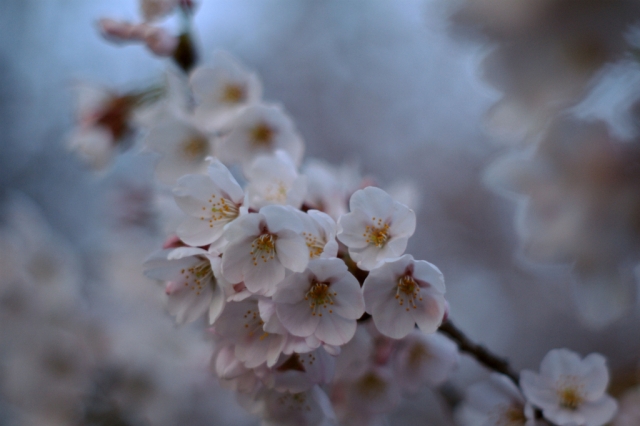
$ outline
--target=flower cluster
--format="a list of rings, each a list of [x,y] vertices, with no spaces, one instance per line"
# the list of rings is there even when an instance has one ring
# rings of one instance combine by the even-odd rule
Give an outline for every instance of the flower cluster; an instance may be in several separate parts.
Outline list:
[[[250,411],[259,413],[265,421],[315,425],[335,415],[325,387],[334,383],[337,403],[345,413],[367,404],[367,412],[378,413],[381,407],[374,401],[391,391],[397,401],[401,390],[414,391],[422,384],[443,382],[458,358],[455,345],[442,336],[433,336],[446,315],[444,278],[436,266],[403,253],[416,226],[416,213],[378,187],[369,186],[359,189],[343,185],[326,165],[317,162],[300,169],[304,145],[291,120],[280,106],[262,102],[260,81],[226,53],[217,52],[212,66],[196,68],[189,76],[188,96],[196,101],[191,108],[164,107],[150,127],[145,140],[147,148],[159,152],[158,177],[165,182],[175,182],[172,195],[184,218],[164,247],[147,261],[147,276],[165,282],[169,312],[182,324],[206,316],[216,343],[212,366],[220,379],[238,392],[249,395]],[[341,353],[344,345],[360,345],[369,340],[369,346],[358,350],[359,356],[370,352],[371,362],[359,365],[360,375],[352,371],[334,375],[336,367],[349,362],[351,349]],[[370,316],[374,326],[357,322]],[[352,343],[357,331],[361,336],[358,343]]]

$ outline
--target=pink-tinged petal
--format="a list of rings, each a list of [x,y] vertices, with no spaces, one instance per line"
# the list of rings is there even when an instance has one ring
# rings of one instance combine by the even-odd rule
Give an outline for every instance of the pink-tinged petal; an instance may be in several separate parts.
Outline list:
[[[303,237],[291,231],[283,230],[278,235],[278,237],[275,243],[277,256],[280,262],[287,268],[295,272],[303,272],[307,267],[309,260],[309,252]]]
[[[322,258],[334,258],[336,257],[338,252],[339,246],[336,240],[333,238],[324,246],[322,254],[319,256]]]
[[[383,253],[382,249],[374,245],[369,245],[361,249],[355,249],[349,248],[349,253],[352,258],[357,264],[360,269],[370,271],[381,266],[386,258]],[[388,258],[396,257],[394,256],[389,256]],[[388,247],[388,243],[386,247]]]
[[[248,213],[250,214],[241,215],[227,226],[225,230],[225,237],[230,243],[234,243],[239,240],[252,236],[256,237],[261,234],[261,228],[265,224],[263,215],[254,213]]]
[[[220,190],[209,177],[202,175],[196,175],[192,174],[181,177],[177,182],[177,186],[173,191],[176,202],[181,209],[186,213],[192,215],[199,215],[202,207],[207,205],[206,202],[210,199],[212,195],[221,196]]]
[[[253,293],[263,293],[272,291],[285,277],[285,267],[275,258],[265,257],[265,259],[258,258],[255,262],[251,261],[247,262],[243,265],[243,274],[245,286]]]
[[[406,249],[408,242],[408,237],[392,237],[387,243],[381,250],[381,254],[376,257],[381,260],[401,256]]]
[[[614,398],[607,395],[605,395],[600,399],[593,402],[586,403],[579,408],[580,411],[584,416],[586,420],[585,426],[600,426],[610,421],[617,411],[618,405]]]
[[[247,239],[238,241],[228,245],[222,257],[222,274],[226,280],[233,284],[243,281],[244,275],[243,269],[245,264],[252,262],[251,253],[251,244],[254,238],[250,237]]]
[[[270,342],[267,352],[267,356],[266,363],[269,368],[273,367],[276,363],[286,343],[286,336],[282,336],[272,335],[273,337]]]
[[[327,214],[323,212],[316,210],[310,210],[306,213],[313,219],[323,232],[327,238],[335,237],[337,230],[337,225],[333,218]]]
[[[595,401],[604,395],[609,381],[609,376],[606,364],[606,359],[600,354],[593,353],[587,356],[582,362],[582,366],[585,370],[582,375],[584,386],[585,398],[590,401]]]
[[[218,377],[229,380],[238,377],[248,371],[245,366],[235,357],[233,346],[224,346],[218,353],[215,360],[215,372]]]
[[[260,209],[260,214],[264,215],[270,233],[278,233],[282,230],[290,230],[297,233],[302,231],[302,223],[296,214],[294,209],[290,207],[277,205],[269,205]]]
[[[409,308],[409,312],[422,332],[427,333],[434,333],[440,325],[444,316],[446,303],[443,295],[436,291],[421,290],[419,296],[423,300],[415,299],[416,309],[407,304],[405,308]]]
[[[179,247],[174,249],[168,254],[167,259],[170,260],[180,259],[200,255],[205,255],[209,253],[205,250],[197,247]]]
[[[352,339],[355,333],[357,324],[355,320],[346,319],[334,313],[330,313],[325,309],[316,328],[315,336],[322,341],[330,345],[343,345]]]
[[[330,292],[337,293],[334,297],[334,304],[332,307],[333,313],[348,319],[357,319],[361,317],[365,310],[365,305],[362,290],[356,278],[351,273],[346,273],[342,278],[332,283],[330,287]]]
[[[367,237],[364,235],[366,227],[371,223],[371,217],[361,210],[356,210],[340,217],[338,223],[340,230],[337,235],[337,239],[350,248],[360,249],[368,246]]]
[[[393,236],[402,237],[410,237],[415,232],[416,224],[416,216],[413,210],[410,209],[401,203],[395,202],[393,208],[393,212],[390,219],[390,231]]]
[[[350,203],[350,211],[362,210],[369,216],[379,218],[385,220],[392,214],[394,201],[386,192],[379,188],[370,186],[356,192],[351,196]]]
[[[213,289],[212,299],[209,308],[209,324],[213,324],[219,317],[224,309],[226,302],[225,296],[223,291],[220,285],[215,285]]]
[[[524,394],[529,402],[538,407],[552,406],[558,404],[558,396],[552,382],[547,378],[530,371],[525,370],[520,373],[520,385]]]
[[[317,315],[312,315],[312,310],[310,307],[308,302],[304,300],[295,304],[277,304],[276,311],[279,319],[288,331],[295,336],[304,337],[311,336],[315,332],[321,317]]]
[[[302,273],[294,273],[285,278],[278,286],[277,290],[273,297],[273,300],[278,303],[284,303],[291,304],[299,302],[303,300],[311,285],[311,280],[310,273],[308,270]]]
[[[576,375],[581,364],[580,356],[574,352],[566,349],[553,349],[542,359],[540,371],[542,375],[550,378],[556,380],[563,376],[570,375]]]
[[[195,246],[204,246],[218,240],[223,235],[225,222],[216,222],[210,223],[207,217],[203,219],[194,217],[189,217],[179,225],[176,232],[179,238],[187,244]]]
[[[188,286],[178,286],[177,290],[169,295],[167,307],[170,313],[176,317],[176,322],[180,324],[194,321],[203,315],[207,310],[210,304],[213,293],[210,283],[206,283],[202,291],[197,291]]]
[[[408,311],[407,313],[404,306],[400,306],[398,302],[393,297],[382,301],[373,307],[371,314],[376,327],[382,334],[395,339],[401,339],[410,333],[413,329],[415,325],[415,321]]]
[[[334,258],[332,259],[313,259],[309,261],[308,268],[311,274],[320,282],[332,282],[344,276],[349,271],[345,263],[340,259]]]
[[[446,291],[443,274],[441,272],[436,266],[426,261],[421,260],[416,262],[415,260],[413,276],[417,281],[429,284],[429,286],[437,290],[442,293]]]
[[[367,278],[366,278],[362,288],[366,312],[371,313],[375,307],[390,300],[395,300],[397,278],[393,277],[393,278],[386,276],[389,274],[384,274],[384,271],[380,271],[380,269],[372,271]],[[379,274],[374,274],[374,272],[379,272]]]
[[[226,195],[228,195],[235,204],[240,204],[244,198],[244,193],[242,189],[230,172],[227,167],[222,164],[218,159],[211,157],[207,158],[210,162],[207,170],[210,178]]]

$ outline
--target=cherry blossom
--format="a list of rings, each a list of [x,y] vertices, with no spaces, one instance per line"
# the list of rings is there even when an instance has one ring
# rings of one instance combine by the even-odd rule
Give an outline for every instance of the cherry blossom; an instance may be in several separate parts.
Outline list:
[[[365,281],[363,287],[366,311],[371,314],[376,327],[382,334],[397,339],[403,338],[411,332],[415,324],[425,333],[434,333],[442,322],[445,311],[445,301],[444,297],[445,287],[442,273],[433,265],[425,261],[415,261],[411,255],[404,255],[396,260],[390,261],[371,271]]]
[[[336,257],[338,250],[338,244],[335,238],[337,230],[337,225],[333,219],[328,215],[318,210],[309,210],[307,213],[297,212],[303,226],[302,234],[309,250],[310,259],[317,258],[327,258]]]
[[[291,205],[297,209],[301,206],[307,189],[306,178],[299,175],[293,162],[287,153],[282,150],[278,150],[272,155],[258,156],[245,172],[248,181],[247,192],[251,207],[258,209],[269,204]]]
[[[533,426],[547,424],[535,421],[533,411],[527,403],[520,391],[510,379],[494,372],[488,380],[473,385],[468,388],[465,396],[465,400],[461,408],[457,413],[457,418],[463,426],[502,425],[507,426]]]
[[[174,108],[167,108],[155,120],[144,140],[147,148],[162,155],[156,168],[156,175],[162,182],[173,185],[179,177],[189,173],[203,171],[207,164],[205,159],[214,153],[214,142],[212,137],[202,132],[195,124],[191,117],[181,110]]]
[[[282,323],[291,334],[302,337],[314,336],[318,339],[331,345],[342,345],[348,342],[356,332],[356,321],[364,312],[364,301],[360,287],[354,276],[348,272],[347,267],[341,259],[315,259],[310,261],[307,270],[301,273],[291,274],[281,283],[273,296],[276,306],[277,314]]]
[[[258,103],[262,95],[262,88],[258,77],[244,69],[229,53],[222,51],[216,51],[213,56],[213,65],[199,67],[194,70],[190,77],[190,83],[196,104],[194,112],[197,121],[203,128],[213,131],[225,130],[228,126],[230,120],[236,117],[243,107]]]
[[[371,270],[381,265],[384,260],[402,255],[407,245],[408,239],[415,230],[416,222],[415,213],[407,207],[395,201],[384,191],[375,187],[368,187],[354,193],[350,200],[350,213],[341,216],[338,222],[339,228],[337,238],[349,248],[349,253],[360,269]]]
[[[526,370],[521,373],[521,387],[528,401],[542,410],[544,417],[559,425],[600,426],[611,420],[617,409],[617,403],[613,398],[605,394],[609,379],[605,358],[599,354],[591,354],[582,359],[576,353],[566,349],[554,349],[547,354],[542,361],[539,374]]]
[[[414,329],[400,344],[396,358],[395,370],[402,388],[415,393],[424,385],[437,386],[446,381],[459,362],[459,356],[456,344],[441,334],[437,333],[427,335],[420,331]]]
[[[266,388],[259,390],[253,397],[243,398],[244,404],[250,411],[262,418],[262,425],[267,426],[317,426],[325,424],[335,424],[335,414],[328,397],[320,387],[316,385],[308,391],[300,392],[280,392]]]
[[[225,278],[232,283],[238,283],[242,281],[250,292],[271,295],[275,290],[275,286],[285,278],[285,268],[295,272],[303,272],[309,260],[308,251],[304,239],[299,233],[301,229],[301,223],[295,214],[285,207],[272,205],[263,207],[259,213],[250,213],[240,217],[230,224],[224,236],[229,242],[222,259],[222,268]]]
[[[269,367],[275,365],[278,360],[286,341],[286,335],[270,333],[264,330],[265,322],[260,314],[259,300],[256,296],[239,302],[229,302],[224,311],[214,326],[215,333],[223,339],[223,343],[234,345],[234,356],[248,368],[255,368],[265,363]]]
[[[177,228],[177,233],[181,240],[188,244],[195,246],[203,246],[217,241],[222,235],[226,227],[243,212],[244,196],[244,192],[230,172],[219,160],[209,157],[208,176],[196,175],[190,175],[184,176],[178,180],[178,186],[173,190],[176,203],[189,217]]]
[[[333,378],[335,367],[335,358],[327,353],[324,348],[320,348],[311,352],[303,353],[293,353],[289,355],[281,355],[280,360],[270,369],[265,368],[258,371],[257,372],[266,386],[281,392],[300,392],[308,390],[317,385],[325,385],[330,383]]]
[[[245,107],[229,124],[231,130],[221,141],[218,147],[218,155],[223,162],[240,162],[247,167],[259,155],[272,153],[279,149],[286,151],[296,165],[300,164],[304,148],[302,140],[298,134],[291,120],[279,106],[273,105],[258,104]]]
[[[208,311],[209,322],[213,323],[219,316],[224,308],[226,301],[224,290],[220,282],[220,259],[217,252],[191,247],[180,247],[175,249],[161,251],[147,261],[146,265],[149,269],[145,272],[148,277],[157,279],[167,282],[166,291],[168,298],[168,311],[175,316],[178,323],[186,323],[194,321]]]

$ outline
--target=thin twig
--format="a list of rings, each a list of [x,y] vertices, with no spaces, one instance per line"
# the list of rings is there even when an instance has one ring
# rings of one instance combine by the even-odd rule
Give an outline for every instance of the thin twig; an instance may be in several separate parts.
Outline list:
[[[440,326],[439,331],[451,338],[457,344],[460,351],[468,354],[477,360],[481,364],[489,369],[507,376],[518,386],[519,384],[519,375],[512,369],[507,360],[503,358],[496,356],[483,346],[472,341],[459,329],[454,325],[449,318]]]

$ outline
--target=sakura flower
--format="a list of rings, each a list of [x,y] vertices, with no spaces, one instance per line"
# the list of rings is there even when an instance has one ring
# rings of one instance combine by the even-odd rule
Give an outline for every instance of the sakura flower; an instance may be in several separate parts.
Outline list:
[[[461,425],[468,426],[502,425],[507,426],[531,426],[540,425],[544,423],[535,421],[533,411],[526,402],[522,394],[512,381],[504,375],[493,373],[488,380],[470,386],[467,391],[465,400],[457,415]]]
[[[266,155],[257,157],[245,172],[246,176],[249,182],[247,189],[248,196],[251,207],[258,209],[266,205],[273,204],[290,205],[298,209],[302,204],[306,190],[306,178],[299,175],[290,157],[285,151],[278,150],[272,155]]]
[[[443,276],[437,267],[425,261],[415,261],[411,255],[405,255],[396,260],[388,262],[370,272],[363,285],[363,292],[365,301],[366,311],[371,314],[376,327],[382,334],[395,339],[403,338],[413,330],[415,324],[425,333],[434,333],[442,322],[446,307],[444,296],[445,288]]]
[[[436,386],[442,384],[457,365],[459,361],[459,356],[456,344],[441,334],[437,333],[426,335],[419,331],[415,330],[403,340],[396,356],[396,364],[395,369],[400,385],[411,392],[416,392],[425,384]]]
[[[269,333],[264,330],[265,322],[260,314],[259,301],[256,296],[239,302],[230,302],[215,325],[215,332],[228,344],[234,344],[234,356],[248,368],[255,368],[265,363],[269,367],[275,365],[278,360],[286,341],[286,335]]]
[[[322,347],[314,351],[302,354],[298,353],[294,353],[290,355],[281,355],[280,359],[276,365],[271,369],[264,369],[257,372],[265,385],[278,391],[299,392],[308,390],[317,385],[328,384],[333,378],[335,367],[335,358],[328,354]]]
[[[262,95],[262,88],[258,77],[244,69],[231,55],[223,51],[216,51],[213,56],[213,66],[196,68],[191,75],[190,82],[196,104],[194,114],[199,125],[211,131],[219,131],[225,129],[231,119],[236,117],[243,107],[258,103]]]
[[[605,393],[609,378],[605,358],[598,354],[591,354],[581,360],[579,355],[566,349],[554,349],[549,352],[542,361],[539,374],[526,370],[521,373],[521,386],[524,394],[532,404],[542,409],[544,417],[559,425],[600,426],[611,420],[617,409],[617,404],[614,399]]]
[[[178,44],[178,39],[163,28],[150,25],[145,23],[136,24],[104,18],[97,23],[104,38],[116,43],[135,42],[142,42],[155,54],[159,56],[172,56]]]
[[[246,367],[235,355],[235,347],[232,345],[219,345],[217,351],[212,355],[211,365],[212,369],[216,374],[221,384],[225,387],[241,393],[249,393],[255,391],[260,384],[260,380],[253,370]]]
[[[301,212],[298,215],[302,221],[303,227],[302,234],[309,250],[309,255],[310,259],[319,258],[327,258],[336,257],[338,249],[338,244],[335,238],[337,226],[334,220],[328,215],[317,210],[309,210],[306,214]]]
[[[244,199],[244,194],[242,189],[226,167],[217,159],[209,157],[208,176],[196,175],[190,175],[184,176],[178,180],[178,187],[174,189],[175,201],[182,211],[189,215],[189,218],[178,227],[177,233],[181,240],[188,244],[195,246],[204,246],[218,240],[222,235],[226,226],[240,215]]]
[[[409,238],[415,230],[416,222],[415,213],[407,207],[395,201],[384,191],[375,187],[368,187],[354,193],[350,200],[350,213],[342,216],[338,221],[339,227],[337,238],[349,248],[349,253],[353,260],[357,262],[359,268],[365,270],[371,270],[381,265],[384,260],[402,255],[406,247]]]
[[[335,423],[335,414],[328,397],[319,386],[315,386],[309,390],[302,392],[280,392],[270,389],[264,388],[257,392],[253,398],[245,398],[244,403],[248,410],[262,418],[262,425],[267,426],[316,426]]]
[[[167,108],[155,121],[145,138],[144,142],[148,149],[158,153],[162,156],[159,161],[156,170],[157,177],[164,183],[173,184],[181,176],[203,170],[206,166],[206,158],[213,154],[213,139],[199,130],[190,117],[181,111]]]
[[[315,259],[310,261],[306,271],[290,275],[279,285],[273,298],[276,304],[276,310],[278,317],[289,332],[294,335],[302,337],[313,336],[325,343],[332,345],[342,345],[348,342],[356,332],[356,321],[364,312],[364,301],[359,284],[355,277],[350,273],[342,260],[335,259]]]
[[[119,148],[125,147],[130,141],[134,128],[132,123],[134,110],[147,100],[152,91],[136,93],[119,94],[98,85],[81,82],[74,85],[74,94],[76,98],[76,105],[77,126],[69,137],[68,144],[69,149],[78,153],[81,158],[96,169],[104,168],[111,160]]]
[[[222,259],[222,268],[225,278],[233,284],[243,281],[249,292],[267,295],[272,295],[276,285],[285,278],[285,268],[295,272],[304,272],[309,260],[308,251],[304,239],[299,233],[301,229],[300,221],[292,211],[283,206],[266,206],[261,209],[259,213],[250,213],[240,217],[230,224],[224,236],[229,242]]]
[[[239,114],[229,125],[233,129],[222,140],[219,146],[219,157],[224,162],[241,162],[247,167],[257,156],[272,153],[279,149],[286,151],[296,165],[300,164],[304,148],[302,140],[295,129],[291,120],[279,106],[258,104],[249,106],[243,109]]]
[[[350,164],[346,164],[340,167],[335,167],[321,160],[313,159],[306,162],[303,168],[303,174],[307,177],[308,187],[304,203],[310,207],[326,213],[335,220],[338,220],[340,216],[348,212],[348,200],[350,196],[360,185],[362,178],[359,174],[355,165]]]
[[[145,272],[148,277],[166,281],[166,293],[168,297],[168,311],[175,316],[178,323],[186,323],[194,321],[208,311],[209,323],[214,323],[224,308],[226,300],[223,290],[219,282],[220,259],[218,253],[192,247],[180,247],[172,250],[160,252],[147,261],[146,265],[150,268]]]

